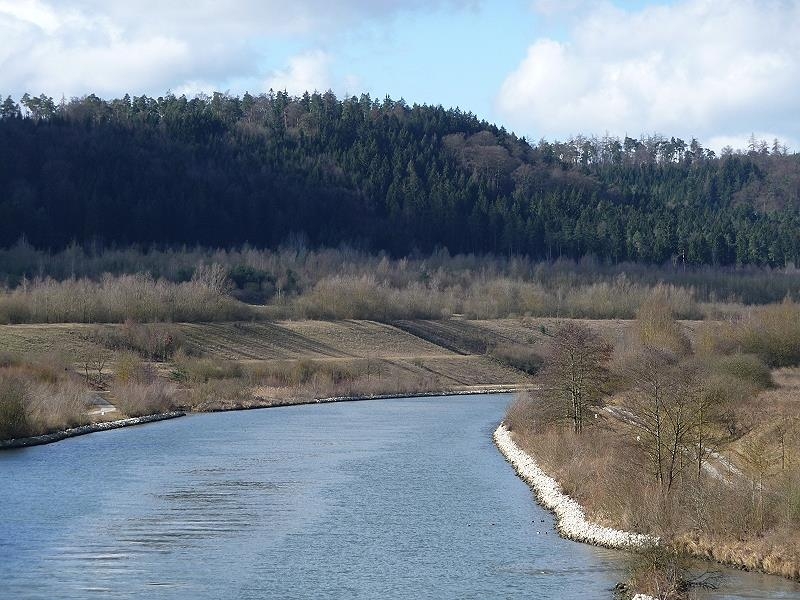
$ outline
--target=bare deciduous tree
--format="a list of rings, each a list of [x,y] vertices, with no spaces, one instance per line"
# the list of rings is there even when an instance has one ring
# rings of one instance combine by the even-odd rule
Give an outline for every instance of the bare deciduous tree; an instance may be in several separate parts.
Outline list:
[[[549,343],[541,378],[544,398],[562,408],[564,417],[571,422],[575,433],[580,433],[588,416],[587,411],[588,406],[598,405],[606,392],[605,388],[608,378],[607,366],[613,347],[583,323],[568,322],[556,331]]]

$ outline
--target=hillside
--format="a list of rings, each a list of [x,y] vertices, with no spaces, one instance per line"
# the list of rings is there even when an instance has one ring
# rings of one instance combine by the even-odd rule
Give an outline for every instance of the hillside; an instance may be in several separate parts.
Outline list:
[[[536,259],[577,258],[590,254],[609,262],[784,265],[800,262],[800,160],[783,149],[754,143],[747,153],[716,155],[695,142],[658,136],[636,138],[583,138],[534,144],[460,110],[364,97],[339,100],[331,92],[293,98],[284,93],[237,97],[128,97],[107,101],[92,95],[57,105],[51,98],[25,96],[19,106],[9,97],[0,110],[0,247],[9,247],[22,237],[38,248],[60,249],[74,242],[105,247],[137,244],[276,247],[290,238],[305,240],[313,247],[345,244],[398,256],[445,247],[452,253],[519,253]]]

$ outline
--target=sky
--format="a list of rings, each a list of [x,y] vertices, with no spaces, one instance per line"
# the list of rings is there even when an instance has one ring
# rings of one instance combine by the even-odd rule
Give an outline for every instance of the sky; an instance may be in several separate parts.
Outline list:
[[[800,148],[800,0],[262,0],[0,0],[0,94],[19,98],[24,92],[69,98],[93,93],[106,98],[130,95],[196,94],[217,91],[254,94],[284,89],[293,94],[332,89],[338,96],[368,94],[463,109],[531,139],[565,139],[574,134],[632,136],[654,133],[692,139],[718,150],[726,145],[743,148],[751,134],[769,140],[777,137],[793,151]]]

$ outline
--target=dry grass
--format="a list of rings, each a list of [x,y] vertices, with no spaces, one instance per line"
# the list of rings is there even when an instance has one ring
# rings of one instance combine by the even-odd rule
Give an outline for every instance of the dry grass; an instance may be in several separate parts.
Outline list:
[[[54,383],[66,374],[99,391],[111,389],[112,399],[124,414],[144,414],[177,403],[195,410],[244,407],[304,400],[319,397],[472,389],[478,386],[498,387],[531,384],[531,378],[522,369],[534,370],[536,358],[525,346],[501,339],[480,325],[470,330],[473,345],[484,339],[498,339],[500,344],[481,342],[480,354],[461,354],[396,326],[370,321],[293,321],[277,323],[258,322],[153,324],[41,324],[0,326],[0,343],[29,358],[47,348],[62,348],[68,359],[43,361],[51,365],[36,377],[48,375]],[[443,329],[451,338],[464,328],[464,321],[428,322],[423,328]],[[163,382],[174,381],[184,389],[177,391]],[[493,352],[482,354],[490,345]]]
[[[707,325],[690,335],[661,308],[655,307],[653,315],[643,310],[642,318],[619,337],[614,361],[616,394],[606,398],[610,412],[598,408],[590,430],[579,436],[553,425],[542,399],[522,399],[514,404],[506,417],[521,445],[533,454],[596,519],[612,526],[657,534],[675,547],[717,560],[796,578],[800,576],[800,421],[800,368],[769,370],[763,361],[770,356],[790,356],[787,350],[793,339],[793,325],[780,332],[776,315],[790,316],[796,310],[789,302],[712,331]],[[668,485],[655,476],[654,459],[656,449],[666,452],[672,445],[650,443],[655,410],[662,416],[661,429],[676,432],[675,479],[670,476]],[[649,363],[647,377],[629,367],[650,354],[656,345],[673,358],[665,363],[659,404],[653,404],[654,384],[649,370],[662,368],[659,363]],[[703,440],[707,453],[698,455],[698,438]],[[638,395],[645,404],[625,401]],[[669,391],[679,388],[684,391],[672,397]]]
[[[98,281],[86,279],[69,279],[61,281],[50,279],[38,279],[26,282],[11,290],[0,291],[0,323],[47,323],[70,322],[94,323],[103,322],[123,322],[130,319],[146,322],[163,321],[220,321],[253,316],[248,308],[227,295],[224,285],[224,276],[220,276],[219,269],[213,266],[198,269],[190,282],[175,283],[164,280],[156,280],[147,274],[123,275],[116,277],[105,275]]]
[[[135,417],[167,412],[174,409],[176,404],[175,395],[175,388],[162,380],[154,380],[149,382],[142,382],[130,381],[126,383],[116,383],[111,388],[113,404],[126,416]]]
[[[446,350],[402,331],[390,325],[369,321],[288,321],[277,323],[230,323],[208,324],[181,324],[180,329],[187,341],[210,357],[226,359],[270,359],[329,358],[384,358],[452,354]]]
[[[68,428],[88,422],[87,409],[87,389],[81,380],[65,371],[58,360],[53,357],[41,357],[35,360],[5,359],[0,364],[0,439],[31,436]]]

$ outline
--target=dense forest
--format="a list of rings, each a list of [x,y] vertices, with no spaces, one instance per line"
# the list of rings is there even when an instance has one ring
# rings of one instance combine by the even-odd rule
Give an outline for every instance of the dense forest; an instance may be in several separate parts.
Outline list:
[[[536,259],[579,258],[590,254],[605,262],[783,266],[800,263],[800,157],[775,143],[752,139],[747,150],[716,155],[696,142],[654,135],[640,138],[574,138],[564,142],[531,142],[459,110],[359,96],[338,100],[332,92],[292,97],[282,91],[257,96],[129,97],[107,101],[93,95],[58,103],[48,97],[24,95],[19,104],[9,97],[0,106],[0,247],[10,247],[23,237],[36,247],[58,250],[74,242],[120,247],[132,244],[276,247],[294,236],[313,246],[351,245],[368,251],[381,250],[396,256],[445,248],[454,253],[522,254]]]

